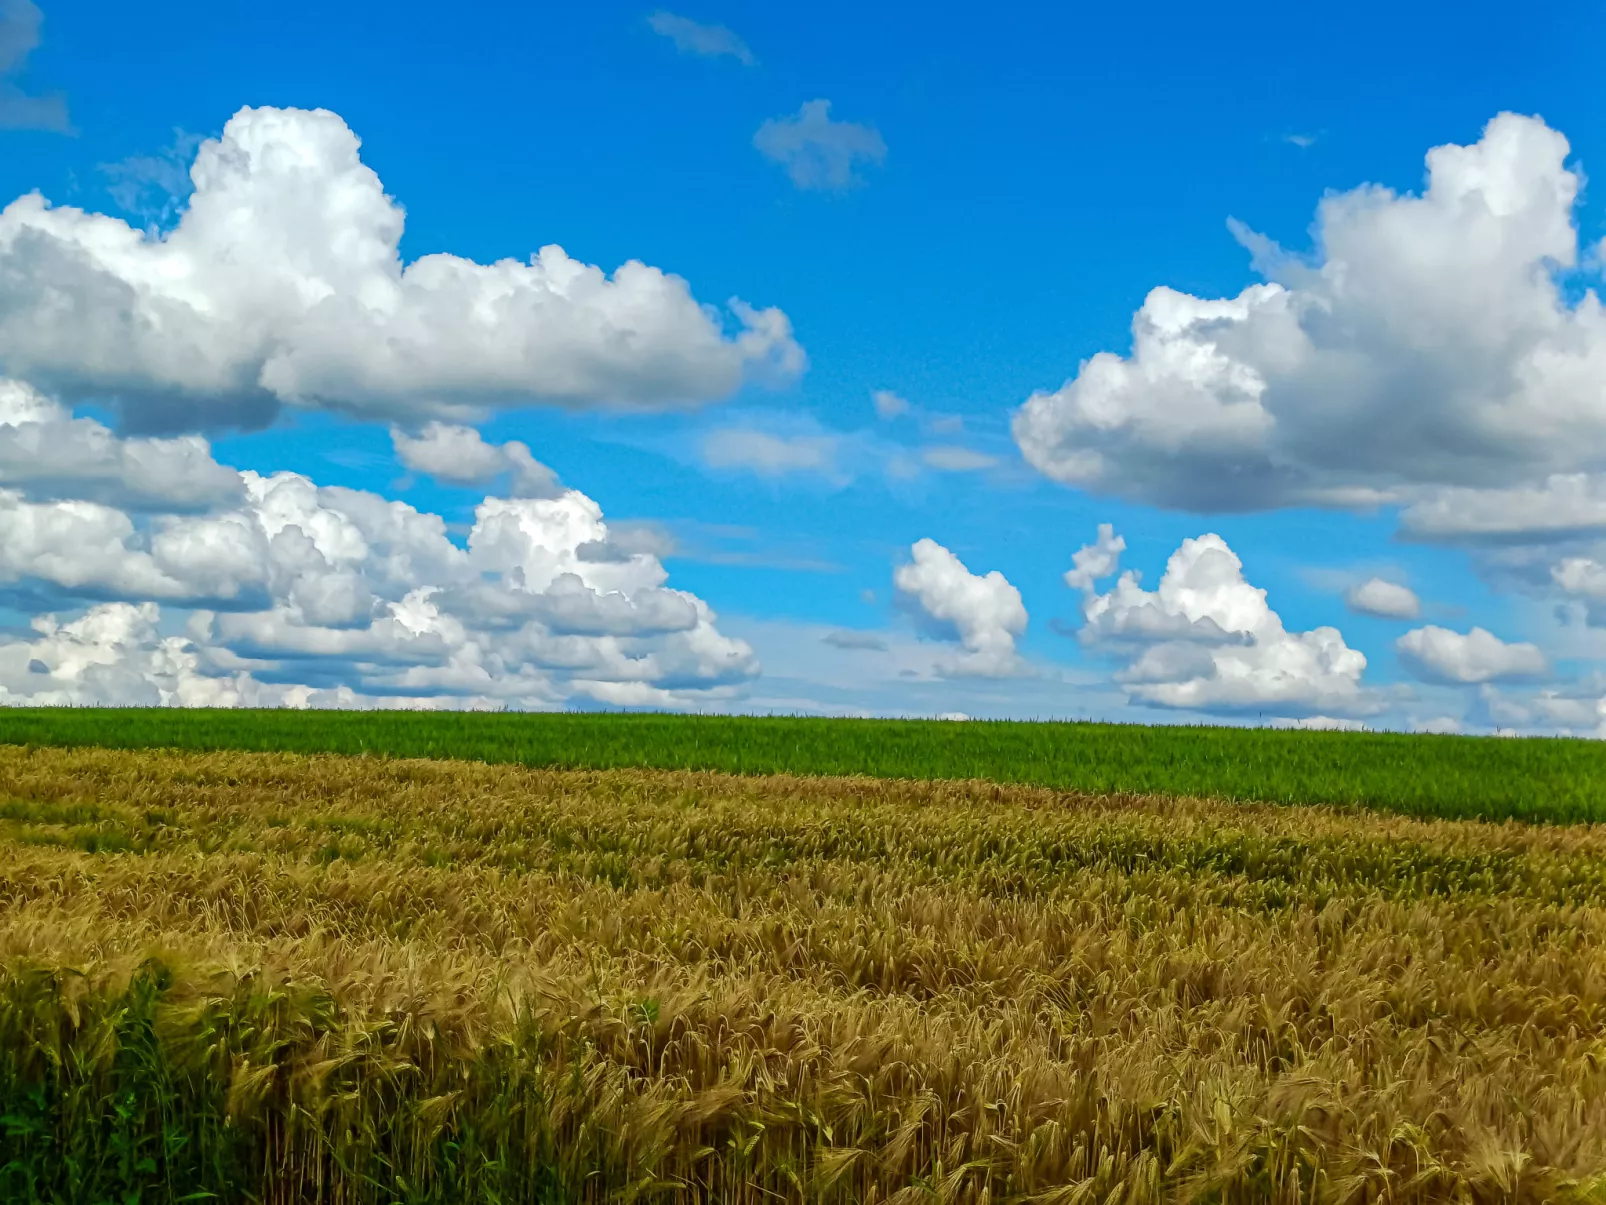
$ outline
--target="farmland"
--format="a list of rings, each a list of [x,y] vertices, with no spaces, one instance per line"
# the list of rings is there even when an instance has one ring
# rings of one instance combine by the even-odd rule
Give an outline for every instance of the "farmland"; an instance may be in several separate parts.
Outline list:
[[[715,773],[685,769],[529,767],[545,753],[492,725],[476,763],[212,749],[0,748],[0,1198],[11,1201],[680,1201],[988,1202],[1598,1200],[1606,1193],[1606,833],[1593,827],[1412,817],[1385,810],[1306,807],[1002,783]],[[1419,741],[1423,757],[1528,755],[1590,760],[1567,743]],[[388,731],[392,755],[428,730],[385,717],[280,731],[332,742]],[[961,769],[975,734],[1015,729],[934,724]],[[56,744],[110,722],[118,713],[60,713]],[[209,714],[189,730],[196,745],[251,731]],[[1569,796],[1564,759],[1553,766],[1556,798],[1587,811],[1589,778]],[[9,740],[38,718],[5,716]]]
[[[865,775],[901,779],[989,780],[1088,793],[1124,792],[1302,804],[1359,805],[1425,816],[1569,822],[1606,820],[1606,742],[1575,739],[1509,739],[1232,728],[1012,722],[935,723],[928,721],[615,714],[521,714],[235,710],[0,708],[0,744],[337,753],[468,760],[570,769],[644,768],[701,770],[743,774]]]

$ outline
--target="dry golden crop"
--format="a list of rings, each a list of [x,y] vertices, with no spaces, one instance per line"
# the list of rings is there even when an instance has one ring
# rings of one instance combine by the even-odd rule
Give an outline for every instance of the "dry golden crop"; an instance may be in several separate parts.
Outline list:
[[[1434,1201],[1606,1200],[1606,830],[1402,819],[1369,813],[1063,794],[1029,788],[649,772],[545,772],[470,764],[256,754],[169,754],[0,748],[0,1194],[8,1200],[178,1200],[198,1191],[268,1200],[869,1202]]]

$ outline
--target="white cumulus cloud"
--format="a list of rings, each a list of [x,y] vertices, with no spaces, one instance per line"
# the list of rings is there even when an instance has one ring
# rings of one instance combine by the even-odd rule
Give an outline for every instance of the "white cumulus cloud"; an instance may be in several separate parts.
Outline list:
[[[1113,524],[1103,523],[1098,526],[1095,543],[1083,546],[1073,554],[1073,568],[1063,575],[1067,585],[1076,590],[1090,591],[1097,581],[1114,574],[1119,564],[1120,555],[1126,548],[1125,539],[1115,533]]]
[[[1523,543],[1552,543],[1580,537],[1606,535],[1606,476],[1590,473],[1554,473],[1530,486],[1497,489],[1445,488],[1432,490],[1414,500],[1400,514],[1401,533],[1412,540],[1450,544],[1493,545]]]
[[[888,148],[875,127],[830,118],[831,101],[817,98],[803,104],[796,115],[766,120],[754,136],[753,145],[767,158],[783,166],[795,187],[805,190],[842,190],[861,182],[855,170],[860,163],[881,164]]]
[[[1505,679],[1543,677],[1547,671],[1546,659],[1540,649],[1532,643],[1506,643],[1482,627],[1474,627],[1465,635],[1432,624],[1407,632],[1396,640],[1396,649],[1409,670],[1424,681],[1454,684],[1476,684]]]
[[[923,618],[957,637],[965,653],[942,664],[943,673],[1000,677],[1020,673],[1022,665],[1014,643],[1027,627],[1028,615],[1018,590],[996,569],[984,575],[972,574],[954,553],[927,537],[911,546],[912,561],[895,569],[894,584],[902,596]]]
[[[1126,570],[1107,593],[1096,592],[1095,580],[1115,573],[1124,544],[1109,525],[1101,525],[1096,542],[1077,553],[1065,580],[1083,591],[1081,640],[1090,646],[1107,646],[1127,660],[1116,678],[1133,701],[1152,706],[1225,713],[1272,710],[1281,716],[1364,716],[1381,711],[1382,702],[1360,682],[1367,663],[1364,654],[1347,646],[1340,631],[1330,627],[1290,633],[1266,601],[1266,592],[1246,582],[1241,561],[1217,534],[1188,539],[1171,555],[1156,591],[1143,590],[1138,572]]]
[[[398,249],[404,213],[360,157],[358,139],[339,116],[328,112],[247,107],[228,121],[220,138],[201,143],[190,173],[195,189],[177,225],[168,233],[142,233],[118,219],[49,203],[35,192],[0,210],[0,367],[67,400],[114,400],[133,429],[170,430],[267,422],[284,402],[399,420],[458,415],[499,405],[528,403],[669,405],[727,396],[748,379],[795,376],[804,361],[783,312],[731,302],[734,331],[694,298],[685,280],[633,260],[609,275],[549,244],[529,259],[484,263],[437,253],[404,264]]]
[[[460,485],[487,485],[505,473],[509,475],[511,491],[516,497],[548,497],[560,492],[556,476],[549,467],[539,462],[522,441],[510,441],[499,445],[487,443],[478,431],[470,427],[431,421],[415,437],[398,428],[391,428],[392,441],[398,458],[405,467],[449,484]]]
[[[94,419],[72,417],[67,409],[20,382],[0,378],[0,487],[11,487],[33,498],[89,500],[140,510],[187,510],[239,499],[244,494],[238,472],[215,462],[206,439],[193,435],[165,438],[120,438]]]
[[[1606,566],[1594,559],[1586,557],[1568,557],[1551,568],[1551,576],[1556,585],[1569,596],[1585,600],[1592,605],[1606,604]]]
[[[1492,119],[1476,144],[1439,146],[1427,153],[1427,188],[1413,196],[1370,184],[1322,200],[1314,227],[1316,249],[1308,261],[1237,225],[1234,229],[1266,279],[1231,298],[1207,299],[1156,287],[1134,318],[1131,354],[1099,353],[1059,390],[1034,395],[1016,415],[1013,431],[1027,461],[1060,482],[1167,506],[1202,510],[1249,509],[1296,504],[1363,506],[1391,500],[1415,503],[1407,525],[1422,534],[1503,522],[1481,515],[1457,522],[1435,498],[1435,490],[1537,489],[1555,476],[1606,469],[1606,316],[1593,289],[1569,298],[1556,282],[1556,271],[1580,262],[1574,214],[1581,176],[1567,165],[1568,142],[1539,119],[1507,113]],[[1590,523],[1600,522],[1597,491],[1562,486],[1589,496]]]
[[[1377,577],[1373,577],[1346,590],[1345,600],[1351,610],[1361,614],[1384,618],[1413,619],[1419,616],[1421,611],[1420,599],[1409,587]]]
[[[198,660],[183,637],[163,636],[158,632],[159,608],[150,602],[138,605],[121,602],[96,605],[75,620],[60,622],[50,613],[33,619],[34,638],[0,643],[0,704],[63,705],[180,705],[203,706],[280,701],[255,694],[249,687],[243,697],[236,682],[220,677],[209,678],[195,672]]]
[[[734,697],[759,670],[751,647],[718,631],[715,614],[700,597],[671,587],[657,553],[629,531],[612,533],[594,499],[558,485],[519,445],[490,445],[463,429],[429,429],[399,443],[416,462],[464,480],[511,471],[512,497],[485,497],[462,544],[451,539],[443,518],[367,491],[322,486],[297,473],[234,473],[237,490],[200,511],[137,514],[80,496],[34,501],[17,489],[0,488],[0,582],[17,599],[46,598],[28,639],[0,640],[0,702],[157,703],[174,705],[463,706],[553,707],[576,701],[683,708]],[[66,422],[50,404],[32,393],[11,394],[10,418]],[[104,433],[108,464],[148,442]],[[100,490],[99,462],[89,462],[83,489]],[[518,490],[520,475],[535,477],[540,490]]]
[[[184,583],[167,574],[149,553],[137,547],[135,522],[121,510],[81,499],[32,504],[16,491],[0,490],[0,583],[36,582],[89,597],[124,596],[172,598],[190,594]]]

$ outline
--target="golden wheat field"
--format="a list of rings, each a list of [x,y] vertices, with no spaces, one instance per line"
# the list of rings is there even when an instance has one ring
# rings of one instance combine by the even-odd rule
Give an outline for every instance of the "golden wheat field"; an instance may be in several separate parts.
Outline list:
[[[1606,830],[1418,820],[1361,812],[1063,794],[1035,788],[631,771],[549,772],[478,764],[259,754],[177,754],[0,747],[0,1188],[5,1200],[956,1202],[1538,1201],[1606,1199]]]

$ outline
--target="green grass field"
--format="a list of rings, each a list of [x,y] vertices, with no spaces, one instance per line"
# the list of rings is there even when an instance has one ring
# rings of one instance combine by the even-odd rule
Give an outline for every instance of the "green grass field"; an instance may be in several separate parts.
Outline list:
[[[1527,740],[1205,727],[1153,727],[1071,723],[967,722],[598,714],[475,714],[124,709],[0,709],[0,744],[314,752],[456,759],[543,767],[696,769],[747,774],[790,773],[951,780],[981,779],[1087,792],[1196,796],[1266,802],[1368,806],[1415,815],[1569,823],[1606,820],[1606,743],[1566,739]]]

